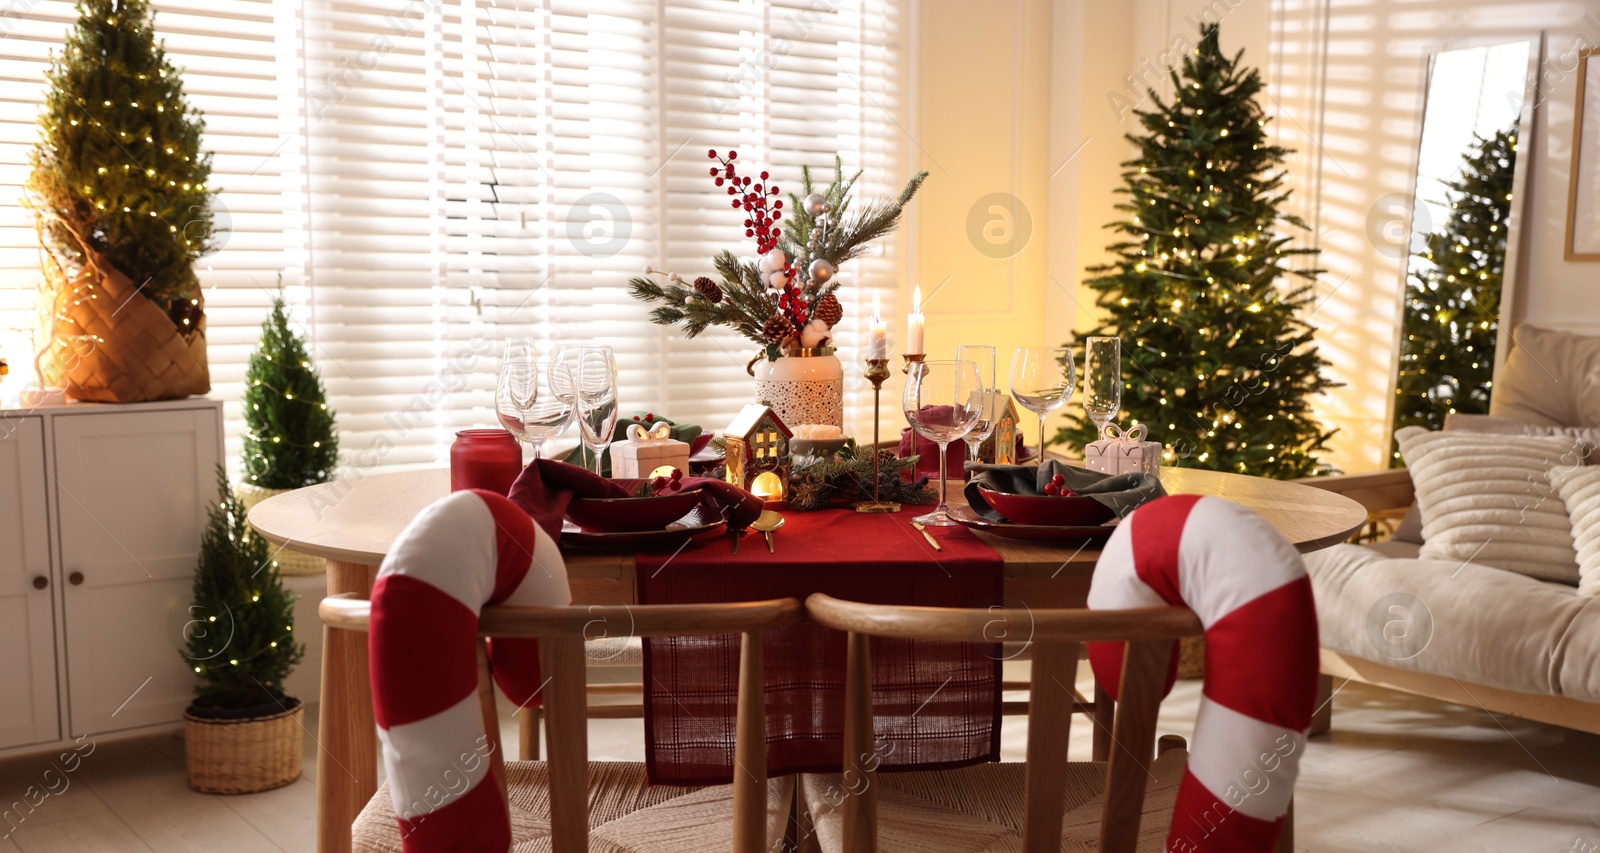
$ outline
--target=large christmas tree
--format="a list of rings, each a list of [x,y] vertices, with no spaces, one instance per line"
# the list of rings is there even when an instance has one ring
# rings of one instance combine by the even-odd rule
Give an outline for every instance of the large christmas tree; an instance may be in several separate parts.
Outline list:
[[[244,439],[243,464],[248,483],[266,489],[292,489],[329,481],[337,461],[337,437],[334,427],[334,414],[327,405],[323,385],[309,357],[305,340],[291,329],[286,305],[281,291],[275,296],[272,312],[263,324],[259,348],[252,354],[246,370],[243,406],[247,429]]]
[[[284,589],[276,567],[271,563],[269,545],[248,525],[243,507],[229,488],[224,471],[218,466],[219,502],[208,511],[209,522],[202,538],[200,560],[194,577],[190,619],[184,630],[185,658],[200,680],[195,706],[212,709],[245,708],[283,700],[283,682],[304,655],[304,645],[296,641],[293,631],[293,596]]]
[[[84,263],[80,237],[168,312],[177,326],[196,315],[193,261],[214,249],[209,180],[212,158],[199,150],[204,121],[186,102],[179,69],[171,65],[155,35],[147,0],[78,0],[79,19],[45,77],[49,85],[39,122],[42,135],[31,156],[32,171],[26,185],[30,206],[40,213],[43,244],[72,271]]]
[[[1395,429],[1414,424],[1440,430],[1448,413],[1487,413],[1489,404],[1499,322],[1501,290],[1516,152],[1515,128],[1508,128],[1488,137],[1476,137],[1457,179],[1445,181],[1451,211],[1441,230],[1426,235],[1425,248],[1412,258],[1407,281],[1394,425]]]
[[[1285,478],[1307,476],[1320,470],[1315,456],[1330,436],[1311,415],[1311,398],[1331,387],[1307,322],[1317,270],[1288,268],[1291,256],[1315,253],[1314,249],[1292,248],[1280,228],[1305,224],[1280,210],[1290,192],[1283,188],[1285,148],[1268,143],[1265,115],[1255,99],[1263,87],[1259,73],[1220,53],[1216,25],[1205,25],[1198,46],[1170,76],[1176,93],[1170,103],[1151,90],[1152,109],[1137,111],[1144,134],[1128,136],[1139,156],[1125,163],[1125,219],[1107,225],[1124,238],[1111,247],[1118,260],[1089,270],[1103,320],[1087,334],[1119,336],[1123,346],[1123,418],[1140,421],[1170,451],[1162,463]],[[1054,439],[1079,448],[1095,438],[1094,426],[1080,415]]]

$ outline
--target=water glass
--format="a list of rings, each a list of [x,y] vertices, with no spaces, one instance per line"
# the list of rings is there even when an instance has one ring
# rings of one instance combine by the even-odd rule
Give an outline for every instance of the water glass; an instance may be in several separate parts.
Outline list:
[[[1047,415],[1063,407],[1071,397],[1074,385],[1074,365],[1071,349],[1066,347],[1019,347],[1014,351],[1010,371],[1011,394],[1018,404],[1038,415],[1040,433],[1038,463],[1043,464],[1046,440],[1045,425]]]
[[[983,390],[982,400],[974,402],[980,412],[978,420],[964,438],[968,452],[968,461],[978,462],[982,444],[993,434],[996,424],[998,401],[996,389],[996,351],[994,346],[984,345],[960,345],[957,351],[957,361],[971,361],[975,364]]]
[[[912,519],[927,526],[949,526],[957,523],[949,515],[945,493],[947,485],[946,470],[947,448],[950,442],[964,438],[979,418],[981,406],[975,404],[984,390],[975,362],[970,361],[928,361],[911,364],[901,405],[908,422],[918,434],[936,443],[939,448],[939,501],[933,512]]]

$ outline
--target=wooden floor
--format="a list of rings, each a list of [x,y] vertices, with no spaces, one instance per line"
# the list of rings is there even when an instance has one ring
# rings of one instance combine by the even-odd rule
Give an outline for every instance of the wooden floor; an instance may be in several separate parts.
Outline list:
[[[1600,850],[1600,738],[1350,683],[1335,696],[1335,732],[1313,741],[1304,760],[1298,794],[1297,850],[1336,853],[1449,850],[1453,853],[1565,853]],[[185,786],[181,739],[172,733],[101,744],[64,783],[44,756],[0,761],[0,806],[8,822],[26,814],[8,838],[0,840],[0,853],[306,853],[313,850],[315,742],[307,734],[305,777],[284,789],[257,795],[226,797],[195,795]],[[642,738],[639,721],[596,721],[591,724],[591,752],[595,758],[641,760]],[[1190,735],[1199,696],[1199,682],[1180,682],[1163,707],[1160,732]],[[1026,728],[1021,718],[1009,720],[1002,740],[1007,760],[1021,759]],[[1073,724],[1073,757],[1088,756],[1090,724],[1080,716]],[[29,785],[58,790],[29,812],[22,799]],[[505,737],[514,737],[514,725],[506,719]],[[314,713],[307,718],[308,732],[316,732]]]

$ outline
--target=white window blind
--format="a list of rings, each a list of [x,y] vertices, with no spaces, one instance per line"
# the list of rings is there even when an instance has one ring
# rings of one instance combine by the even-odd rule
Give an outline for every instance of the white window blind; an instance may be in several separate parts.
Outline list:
[[[618,354],[623,412],[643,408],[718,430],[752,394],[744,368],[755,346],[719,329],[692,341],[648,322],[648,308],[629,298],[625,280],[648,265],[693,276],[711,273],[710,258],[724,247],[749,256],[740,214],[709,181],[706,149],[736,149],[745,169],[767,169],[785,192],[798,189],[803,163],[825,184],[837,152],[848,170],[866,169],[856,193],[863,200],[897,193],[907,173],[902,131],[902,11],[899,3],[706,0],[161,0],[156,24],[208,124],[204,144],[215,153],[219,219],[232,229],[221,252],[203,260],[214,395],[229,401],[229,452],[238,452],[240,377],[275,280],[281,273],[337,409],[346,465],[441,463],[456,428],[492,424],[492,388],[501,341],[513,335],[532,335],[545,347],[583,341],[608,342]],[[37,266],[32,225],[14,200],[25,174],[46,57],[74,18],[69,3],[37,0],[0,42],[0,184],[0,300],[1,352],[22,354],[16,335],[30,326]],[[839,346],[854,355],[873,288],[892,311],[897,266],[891,240],[873,254],[844,266]],[[855,390],[848,417],[866,419],[870,397]]]

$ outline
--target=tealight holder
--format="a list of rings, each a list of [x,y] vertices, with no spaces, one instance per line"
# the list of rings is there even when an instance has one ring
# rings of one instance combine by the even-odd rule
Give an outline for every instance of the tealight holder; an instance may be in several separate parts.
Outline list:
[[[871,358],[865,360],[868,367],[863,375],[871,382],[874,392],[874,424],[873,441],[870,449],[873,465],[873,500],[857,502],[854,506],[855,511],[861,513],[893,513],[901,511],[902,507],[899,503],[880,500],[880,458],[879,439],[881,386],[890,375],[888,367],[889,359],[885,358],[875,359]],[[918,361],[923,357],[917,356]]]

